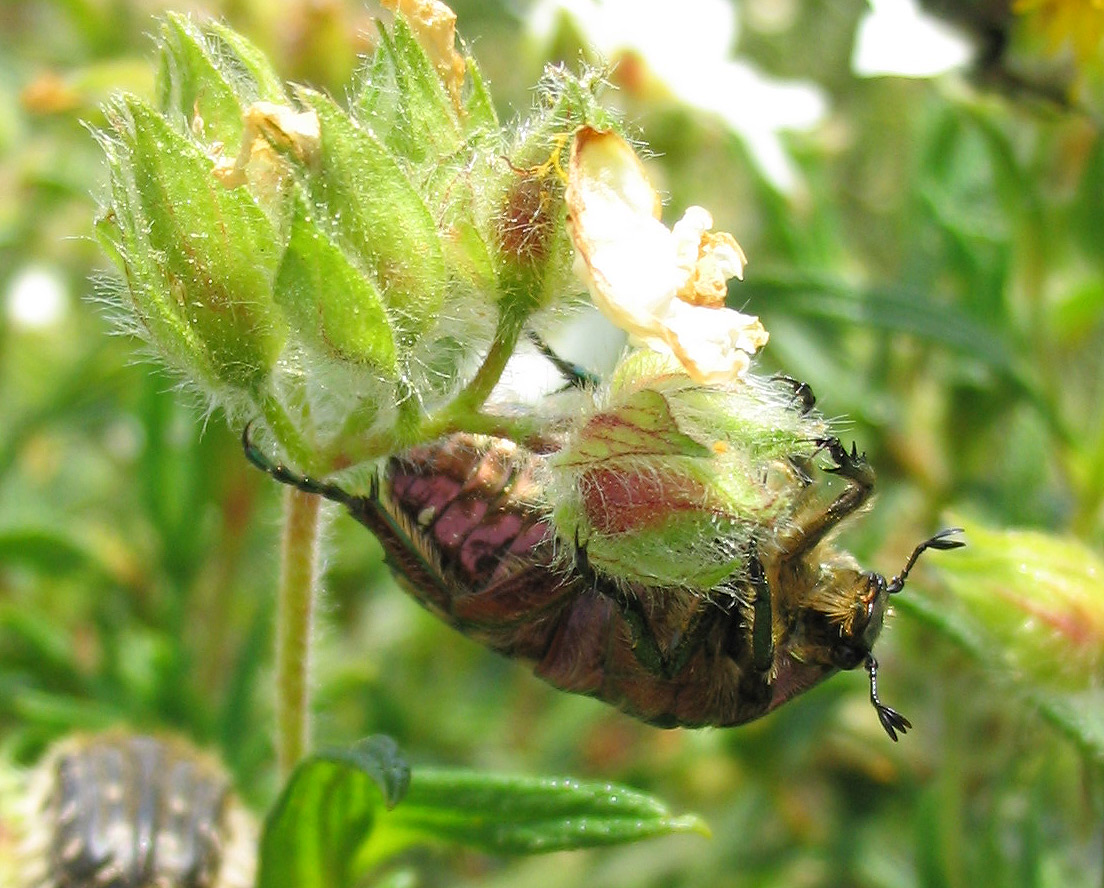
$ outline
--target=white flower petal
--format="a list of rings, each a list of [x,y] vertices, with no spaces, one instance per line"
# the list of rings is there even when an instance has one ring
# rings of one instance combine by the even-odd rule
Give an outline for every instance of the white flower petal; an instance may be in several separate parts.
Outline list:
[[[655,318],[663,314],[688,274],[678,266],[677,245],[669,230],[658,220],[659,202],[635,153],[627,143],[614,133],[605,133],[583,127],[576,136],[566,197],[571,216],[571,232],[583,266],[583,276],[599,309],[616,324],[631,333],[647,333],[655,330]]]
[[[731,234],[711,231],[712,216],[701,207],[690,207],[671,231],[658,220],[659,202],[634,151],[619,135],[583,127],[575,135],[566,190],[571,235],[577,249],[575,271],[587,285],[595,305],[611,321],[628,332],[633,343],[676,356],[693,379],[705,382],[729,381],[747,370],[750,357],[767,339],[759,319],[724,308],[728,278],[741,276],[746,258]]]
[[[677,302],[666,319],[666,342],[692,378],[699,382],[713,384],[730,382],[746,374],[752,355],[768,341],[768,335],[757,318],[726,308],[714,309]]]

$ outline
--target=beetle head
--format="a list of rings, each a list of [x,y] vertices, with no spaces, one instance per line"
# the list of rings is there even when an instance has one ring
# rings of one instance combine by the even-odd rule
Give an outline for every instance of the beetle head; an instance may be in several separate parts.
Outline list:
[[[849,605],[846,617],[840,624],[840,636],[832,651],[834,664],[841,669],[853,669],[865,663],[882,628],[890,597],[902,591],[908,576],[920,555],[928,549],[948,550],[964,546],[964,541],[950,538],[962,530],[958,528],[950,528],[942,531],[916,546],[899,575],[887,580],[883,575],[873,572],[850,571],[851,576],[836,575],[835,579],[843,598]]]

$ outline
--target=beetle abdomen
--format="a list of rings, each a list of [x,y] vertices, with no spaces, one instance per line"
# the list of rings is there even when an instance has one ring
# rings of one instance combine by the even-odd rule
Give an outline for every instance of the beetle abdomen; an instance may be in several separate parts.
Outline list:
[[[457,435],[416,448],[390,460],[380,483],[369,497],[354,498],[349,506],[354,516],[375,533],[397,578],[411,595],[463,633],[508,656],[540,661],[548,647],[558,618],[577,591],[568,573],[555,569],[555,537],[535,494],[539,491],[534,455],[507,442]]]
[[[578,570],[566,559],[557,559],[553,528],[540,506],[540,456],[503,441],[457,435],[413,449],[391,460],[373,497],[354,499],[352,513],[378,536],[398,579],[413,596],[460,631],[503,654],[530,661],[538,677],[561,689],[600,698],[643,720],[663,726],[740,723],[761,714],[768,702],[742,688],[743,672],[732,655],[731,622],[742,619],[731,601],[728,609],[679,589],[616,588],[605,578]],[[637,637],[625,613],[625,601],[640,602],[643,633],[655,640],[661,657],[670,653],[691,623],[697,620],[702,638],[692,658],[666,678],[640,659]]]

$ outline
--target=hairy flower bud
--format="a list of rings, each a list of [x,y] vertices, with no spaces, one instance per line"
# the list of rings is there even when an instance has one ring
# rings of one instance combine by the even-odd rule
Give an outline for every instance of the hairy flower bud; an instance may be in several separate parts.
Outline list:
[[[705,386],[693,381],[672,359],[642,350],[622,361],[608,390],[597,395],[597,408],[578,423],[563,449],[549,459],[551,501],[557,504],[553,516],[560,539],[583,546],[589,561],[611,577],[658,586],[677,586],[708,592],[746,564],[744,553],[751,539],[790,509],[802,483],[792,461],[812,458],[815,440],[826,433],[822,421],[795,408],[792,391],[754,377],[724,386]]]
[[[108,110],[113,130],[101,137],[111,165],[111,205],[97,229],[118,260],[127,285],[126,296],[135,326],[166,360],[206,390],[232,399],[260,391],[282,348],[287,334],[282,315],[273,299],[271,290],[282,248],[272,222],[245,191],[227,190],[212,176],[212,162],[192,139],[136,98],[122,98]]]
[[[1104,669],[1104,565],[1098,555],[1078,541],[1034,531],[995,531],[973,523],[964,524],[971,545],[957,558],[941,566],[941,574],[969,616],[992,642],[990,647],[1016,676],[1037,683],[1069,689],[1101,689],[1101,676]]]

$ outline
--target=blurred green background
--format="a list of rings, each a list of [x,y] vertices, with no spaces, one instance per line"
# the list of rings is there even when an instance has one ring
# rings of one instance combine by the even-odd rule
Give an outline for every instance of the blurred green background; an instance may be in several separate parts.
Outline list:
[[[856,75],[851,58],[868,5],[860,0],[769,0],[692,4],[622,4],[599,25],[539,6],[475,1],[452,4],[506,119],[527,108],[545,62],[577,63],[589,40],[620,57],[611,99],[655,153],[648,166],[674,217],[699,202],[739,239],[752,263],[733,303],[761,316],[773,336],[760,365],[810,382],[826,415],[840,418],[879,472],[879,499],[843,538],[866,566],[893,574],[916,543],[953,517],[1077,538],[1099,554],[1104,548],[1104,170],[1097,56],[1083,49],[1091,18],[1076,28],[1079,56],[1061,46],[1061,8],[1091,4],[1051,0],[1026,19],[991,1],[951,5],[981,46],[975,67],[933,78]],[[141,343],[117,335],[96,285],[109,269],[89,236],[105,166],[88,128],[113,89],[147,94],[152,84],[154,14],[168,8],[222,17],[265,49],[285,76],[341,94],[374,33],[370,8],[336,0],[235,1],[166,5],[150,0],[5,1],[0,8],[0,750],[9,761],[29,763],[58,735],[117,724],[179,731],[220,752],[248,801],[262,809],[275,793],[270,682],[279,495],[276,486],[244,463],[236,433],[143,356]],[[1104,753],[1080,737],[1053,728],[1000,671],[932,625],[943,607],[939,570],[955,553],[932,556],[907,591],[924,607],[902,606],[878,648],[884,696],[917,726],[899,745],[889,744],[869,707],[862,674],[841,675],[760,722],[735,730],[661,731],[638,724],[597,702],[560,693],[445,628],[394,588],[372,537],[345,516],[332,523],[326,598],[316,641],[316,743],[346,743],[375,732],[392,734],[414,762],[620,780],[706,816],[715,837],[677,836],[618,849],[507,861],[458,852],[425,854],[407,861],[422,885],[797,886],[1101,885],[1104,880]],[[703,17],[721,6],[740,23],[716,58],[738,58],[761,78],[804,83],[790,132],[772,126],[788,112],[757,90],[755,79],[665,78],[671,59],[649,59],[643,21],[658,18],[685,57],[704,62],[720,32]]]

